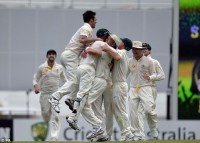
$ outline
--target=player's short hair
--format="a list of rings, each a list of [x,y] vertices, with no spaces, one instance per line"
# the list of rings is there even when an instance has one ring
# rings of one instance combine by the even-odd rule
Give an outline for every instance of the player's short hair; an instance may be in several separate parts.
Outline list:
[[[87,23],[92,19],[94,20],[94,19],[96,15],[96,13],[90,10],[87,10],[87,11],[83,13],[83,21]]]
[[[121,38],[121,39],[125,46],[125,49],[128,51],[132,49],[132,41],[128,38]]]
[[[57,52],[53,49],[49,49],[46,54],[47,57],[49,55],[47,54],[54,53],[56,56],[57,54]]]
[[[142,43],[142,47],[143,47],[149,50],[150,52],[151,50],[151,46],[147,43]]]

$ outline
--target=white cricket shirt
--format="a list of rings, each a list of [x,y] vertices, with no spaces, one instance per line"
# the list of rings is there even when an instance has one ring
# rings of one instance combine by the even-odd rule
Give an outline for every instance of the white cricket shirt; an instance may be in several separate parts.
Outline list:
[[[41,65],[40,65],[38,70],[34,75],[33,81],[33,85],[38,84],[39,84],[41,93],[52,93],[58,90],[60,81],[66,82],[66,77],[63,68],[60,64],[55,63],[53,67],[49,67],[47,62],[46,62]]]
[[[86,64],[91,66],[95,68],[96,68],[97,62],[99,58],[100,57],[91,54],[87,54],[87,57],[85,58],[81,58],[80,63],[80,65],[82,65]],[[90,47],[99,50],[97,49],[101,49],[101,46],[103,46],[107,43],[100,41],[95,41]]]
[[[73,36],[69,42],[69,43],[65,49],[67,50],[71,50],[77,54],[77,55],[81,55],[79,54],[83,51],[84,47],[84,44],[80,43],[79,39],[81,35],[85,36],[89,38],[92,38],[92,33],[93,29],[91,27],[88,23],[84,23],[84,24],[81,28],[80,27],[77,31]]]
[[[121,57],[121,59],[117,61],[117,60],[114,61],[114,65],[112,73],[112,81],[113,83],[118,82],[126,82],[128,73],[128,58],[127,51],[125,49],[119,50],[121,49],[117,49],[116,51]]]
[[[150,86],[152,85],[152,81],[156,79],[156,73],[154,64],[152,60],[147,57],[143,56],[138,60],[137,61],[134,57],[130,59],[129,60],[130,79],[130,88],[140,87],[150,85]],[[144,73],[148,73],[146,74],[150,75],[150,80],[147,80],[143,78]]]

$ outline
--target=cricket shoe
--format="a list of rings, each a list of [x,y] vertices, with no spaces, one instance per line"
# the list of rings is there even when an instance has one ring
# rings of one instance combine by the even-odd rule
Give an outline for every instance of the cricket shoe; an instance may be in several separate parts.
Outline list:
[[[59,104],[60,104],[58,100],[56,98],[52,97],[53,98],[49,98],[49,102],[50,102],[52,108],[58,113],[60,113],[60,108]]]
[[[96,140],[96,142],[109,142],[111,140],[110,137],[106,137],[108,136],[104,137],[103,137]]]
[[[158,135],[159,133],[157,128],[154,128],[150,130],[150,140],[158,140]]]
[[[72,111],[73,111],[74,103],[74,101],[70,99],[66,99],[65,102],[66,105],[70,107],[68,108]]]
[[[57,138],[53,137],[51,139],[52,142],[57,142],[59,140]]]
[[[87,135],[86,139],[87,138],[89,140],[95,137],[104,133],[104,130],[100,127],[98,128],[94,128],[91,134]]]
[[[119,141],[135,141],[134,138],[133,134],[130,134],[126,136],[123,136],[121,140]]]
[[[66,119],[69,124],[69,126],[73,129],[77,131],[80,131],[81,130],[77,123],[77,120],[76,120],[71,117],[68,117],[67,115]]]

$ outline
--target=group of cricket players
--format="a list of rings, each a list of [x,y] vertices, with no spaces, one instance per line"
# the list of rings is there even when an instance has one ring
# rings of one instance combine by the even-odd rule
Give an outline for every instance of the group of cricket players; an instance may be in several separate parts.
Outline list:
[[[78,29],[71,39],[61,55],[60,60],[61,65],[55,62],[57,54],[55,50],[52,49],[48,50],[46,55],[47,61],[39,66],[38,70],[34,75],[33,82],[35,93],[40,93],[40,101],[42,117],[45,121],[50,123],[51,135],[51,141],[58,141],[60,126],[59,116],[60,110],[60,101],[64,96],[66,104],[72,112],[67,115],[66,120],[70,127],[77,131],[81,131],[78,122],[80,114],[88,123],[92,125],[92,132],[85,137],[91,141],[103,142],[111,140],[114,117],[119,127],[121,135],[121,141],[141,141],[145,140],[144,122],[144,118],[146,118],[150,131],[150,139],[158,139],[157,117],[156,108],[156,98],[157,94],[156,87],[156,81],[162,80],[166,77],[159,62],[151,57],[151,46],[147,43],[137,41],[133,41],[128,38],[121,38],[104,28],[98,29],[96,33],[96,37],[95,39],[92,33],[97,21],[96,13],[90,10],[83,12],[83,26]],[[132,57],[128,57],[128,51],[132,51]],[[129,90],[127,81],[128,75],[130,79]],[[63,81],[63,85],[59,87],[60,81]],[[126,104],[128,97],[128,105]]]

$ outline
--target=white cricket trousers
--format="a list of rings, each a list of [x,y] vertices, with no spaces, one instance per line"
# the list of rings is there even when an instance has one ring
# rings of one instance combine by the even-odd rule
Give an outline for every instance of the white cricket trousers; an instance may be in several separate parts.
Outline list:
[[[88,97],[86,97],[86,101],[85,105],[80,105],[80,107],[84,107],[82,109],[82,115],[86,121],[92,125],[94,129],[95,128],[101,126],[103,128],[105,128],[105,124],[104,119],[105,115],[102,110],[102,95],[104,91],[106,88],[107,83],[105,79],[101,78],[95,77],[94,82],[93,80],[92,86],[89,92]],[[83,104],[85,103],[80,103]]]
[[[145,86],[140,88],[138,92],[136,88],[130,88],[129,95],[129,117],[131,125],[134,135],[140,138],[142,138],[142,134],[140,130],[140,125],[138,115],[138,111],[140,107],[139,106],[140,102],[144,110],[144,114],[148,116],[149,118],[149,125],[151,128],[155,128],[157,123],[157,115],[154,109],[155,104],[154,99],[152,94],[152,90],[151,86]]]
[[[113,112],[116,120],[118,124],[121,131],[121,137],[123,137],[131,135],[132,133],[130,129],[130,124],[128,119],[128,115],[126,109],[126,100],[127,96],[128,86],[126,82],[115,82],[117,83],[113,83],[113,102],[112,104],[113,108]]]
[[[77,110],[78,115],[77,113],[75,116],[75,118],[78,118],[79,114],[80,113],[84,112],[82,108],[81,107],[85,108],[83,107],[87,106],[85,107],[91,108],[88,106],[92,106],[90,105],[86,106],[86,104],[84,105],[83,101],[81,101],[85,98],[87,102],[87,98],[88,97],[90,89],[92,88],[92,84],[94,80],[95,76],[95,70],[93,66],[88,65],[84,64],[85,65],[81,65],[78,67],[77,74],[77,85],[79,82],[79,89],[77,93],[77,97],[74,103],[74,110]],[[86,96],[87,96],[86,98],[85,96]]]
[[[67,80],[64,84],[57,92],[53,93],[53,95],[52,96],[58,100],[61,100],[62,97],[66,95],[67,97],[68,98],[73,100],[76,99],[77,89],[78,91],[77,78],[77,70],[79,63],[79,55],[70,50],[66,50],[61,54],[61,58],[60,60],[62,65],[65,69],[66,76]]]
[[[145,114],[144,113],[144,109],[141,103],[141,102],[139,103],[138,112],[139,124],[139,128],[141,132],[142,137],[145,138],[144,125],[144,118]],[[151,86],[152,90],[152,94],[154,99],[154,103],[156,104],[153,105],[153,109],[155,110],[156,113],[156,105],[157,91],[155,86]],[[151,123],[152,121],[150,116],[149,115],[149,114],[146,116],[148,125],[151,131],[151,129],[154,129],[152,128],[151,127],[152,123]]]
[[[107,135],[111,138],[113,131],[113,109],[112,105],[113,99],[113,89],[112,82],[107,82],[107,86],[104,92],[103,93],[103,99],[105,114],[105,122]]]
[[[51,106],[48,100],[49,100],[50,97],[51,99],[51,94],[41,94],[40,96],[40,100],[41,110],[42,116],[45,122],[48,122],[50,125],[50,130],[51,138],[54,138],[58,140],[60,129],[60,125],[59,114],[54,111],[56,110],[52,110]]]
[[[92,85],[92,87],[89,93],[88,98],[88,103],[92,105],[92,109],[97,117],[102,121],[102,128],[104,129],[106,128],[105,121],[105,114],[103,109],[102,108],[103,101],[103,97],[102,95],[105,90],[107,86],[107,81],[105,79],[97,77],[95,77],[95,79]]]

